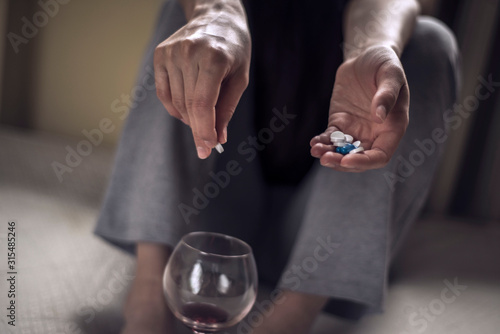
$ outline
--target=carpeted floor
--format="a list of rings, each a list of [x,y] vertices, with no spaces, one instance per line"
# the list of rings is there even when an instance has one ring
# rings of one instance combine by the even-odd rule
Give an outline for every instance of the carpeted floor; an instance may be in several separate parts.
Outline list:
[[[0,128],[0,302],[0,333],[87,333],[91,334],[118,333],[122,323],[121,308],[134,272],[134,259],[100,240],[91,233],[110,171],[114,150],[105,146],[96,147],[73,168],[61,175],[61,183],[53,169],[54,161],[64,164],[68,146],[77,148],[79,139]],[[323,315],[316,321],[312,334],[412,334],[416,333],[447,334],[496,334],[500,332],[500,222],[485,222],[481,224],[438,217],[429,217],[418,222],[396,261],[394,273],[387,297],[386,312],[381,315],[373,315],[355,323]],[[7,225],[9,221],[16,221],[16,328],[7,324],[8,289],[7,278]],[[189,333],[186,329],[178,332]]]

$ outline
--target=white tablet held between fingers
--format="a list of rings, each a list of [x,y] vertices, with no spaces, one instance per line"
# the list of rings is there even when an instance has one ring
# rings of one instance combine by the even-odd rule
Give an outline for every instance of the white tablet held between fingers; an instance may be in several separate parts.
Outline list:
[[[219,143],[217,143],[217,146],[216,144],[215,148],[219,154],[223,153],[224,151],[224,150],[223,146]]]

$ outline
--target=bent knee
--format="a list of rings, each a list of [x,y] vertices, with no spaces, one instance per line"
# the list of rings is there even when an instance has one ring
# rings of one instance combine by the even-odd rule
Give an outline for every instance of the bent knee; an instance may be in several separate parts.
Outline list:
[[[452,63],[453,67],[456,67],[459,56],[459,51],[455,37],[452,31],[443,23],[437,19],[427,16],[419,16],[412,35],[405,50],[405,56],[416,59],[422,65],[426,64],[431,67],[440,66],[443,62]]]
[[[405,68],[408,78],[413,96],[416,97],[420,94],[423,100],[428,100],[431,93],[432,100],[436,100],[436,96],[442,96],[446,102],[446,106],[442,106],[445,110],[457,99],[461,84],[460,55],[456,40],[452,31],[443,23],[437,19],[425,16],[420,16],[417,20],[413,33],[405,49],[401,59]]]

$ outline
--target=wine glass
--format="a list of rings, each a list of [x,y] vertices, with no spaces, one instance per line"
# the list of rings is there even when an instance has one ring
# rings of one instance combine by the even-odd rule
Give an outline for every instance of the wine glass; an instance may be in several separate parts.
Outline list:
[[[252,307],[256,299],[258,283],[257,271],[251,247],[246,243],[236,238],[222,234],[206,232],[193,232],[184,236],[175,248],[164,271],[163,280],[163,288],[168,306],[177,318],[196,333],[212,333],[235,325],[245,317]]]

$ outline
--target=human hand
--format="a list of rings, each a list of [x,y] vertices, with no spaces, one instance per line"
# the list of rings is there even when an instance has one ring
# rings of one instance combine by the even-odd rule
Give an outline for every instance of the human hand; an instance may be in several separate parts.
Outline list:
[[[228,5],[224,4],[214,5],[220,1],[213,1],[214,6],[206,6],[195,9],[189,22],[157,47],[154,56],[155,78],[158,97],[169,113],[191,127],[198,155],[202,159],[206,159],[217,142],[223,143],[227,142],[227,126],[248,83],[251,52],[251,42],[245,14],[241,4]]]
[[[339,171],[360,172],[383,167],[389,162],[406,130],[409,119],[409,92],[408,85],[402,65],[396,53],[389,46],[373,46],[353,58],[347,60],[338,68],[330,106],[328,126],[325,131],[311,140],[311,155],[319,159],[322,165]],[[353,136],[365,149],[364,153],[343,155],[335,152],[330,140],[330,133],[338,130]]]

